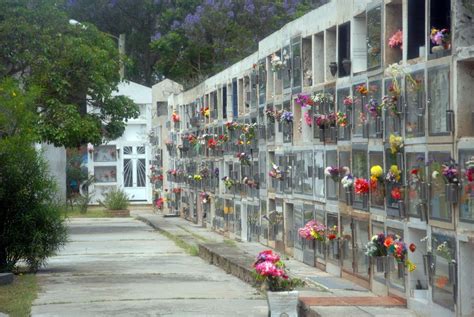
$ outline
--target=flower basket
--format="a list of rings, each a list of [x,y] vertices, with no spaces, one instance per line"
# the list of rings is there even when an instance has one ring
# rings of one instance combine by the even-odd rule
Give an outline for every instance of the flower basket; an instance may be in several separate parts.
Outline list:
[[[269,308],[270,316],[276,316],[281,317],[279,316],[297,317],[298,315],[297,311],[298,299],[298,295],[299,295],[298,291],[293,291],[273,292],[269,291],[267,294],[267,300]]]

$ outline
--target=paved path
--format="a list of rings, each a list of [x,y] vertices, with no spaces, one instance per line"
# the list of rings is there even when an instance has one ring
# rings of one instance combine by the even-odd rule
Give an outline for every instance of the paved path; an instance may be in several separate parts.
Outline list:
[[[38,273],[41,290],[32,308],[32,316],[233,316],[267,316],[267,303],[258,292],[247,284],[194,256],[190,256],[168,239],[138,220],[127,219],[82,219],[72,220],[69,226],[70,240],[65,249],[57,256],[51,258],[47,267]]]

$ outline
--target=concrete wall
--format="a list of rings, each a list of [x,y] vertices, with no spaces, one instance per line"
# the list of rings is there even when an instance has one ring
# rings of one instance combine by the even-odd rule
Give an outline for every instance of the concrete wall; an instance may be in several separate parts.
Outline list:
[[[58,191],[57,198],[60,202],[66,202],[66,193],[67,189],[66,178],[66,165],[67,161],[66,156],[66,151],[64,147],[56,147],[51,144],[42,143],[36,145],[36,149],[42,153],[48,165],[49,172],[56,182]]]

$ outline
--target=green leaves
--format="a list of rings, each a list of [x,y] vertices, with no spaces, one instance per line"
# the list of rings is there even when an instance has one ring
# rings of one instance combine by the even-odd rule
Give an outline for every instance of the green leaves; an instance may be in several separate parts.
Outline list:
[[[0,61],[0,80],[8,80],[14,77],[19,79],[22,87],[17,94],[19,104],[25,105],[21,108],[11,106],[4,111],[3,116],[23,117],[26,111],[30,112],[27,117],[30,121],[22,120],[22,131],[30,130],[35,133],[36,139],[59,146],[74,147],[90,142],[97,144],[108,138],[118,138],[124,131],[124,120],[136,117],[139,109],[130,99],[123,96],[113,96],[120,79],[119,72],[121,61],[116,44],[110,37],[88,24],[70,25],[64,12],[60,11],[53,0],[39,1],[20,0],[22,1],[5,1],[0,4]],[[7,131],[6,123],[3,123],[0,111],[0,136],[19,132],[18,127],[10,123]]]

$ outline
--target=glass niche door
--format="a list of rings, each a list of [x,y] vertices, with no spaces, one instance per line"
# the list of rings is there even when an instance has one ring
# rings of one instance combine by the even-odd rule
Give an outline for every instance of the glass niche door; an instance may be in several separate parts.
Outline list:
[[[147,191],[146,188],[146,150],[145,146],[133,146],[123,146],[123,184],[124,190],[128,195],[130,200],[138,201],[145,200]]]

